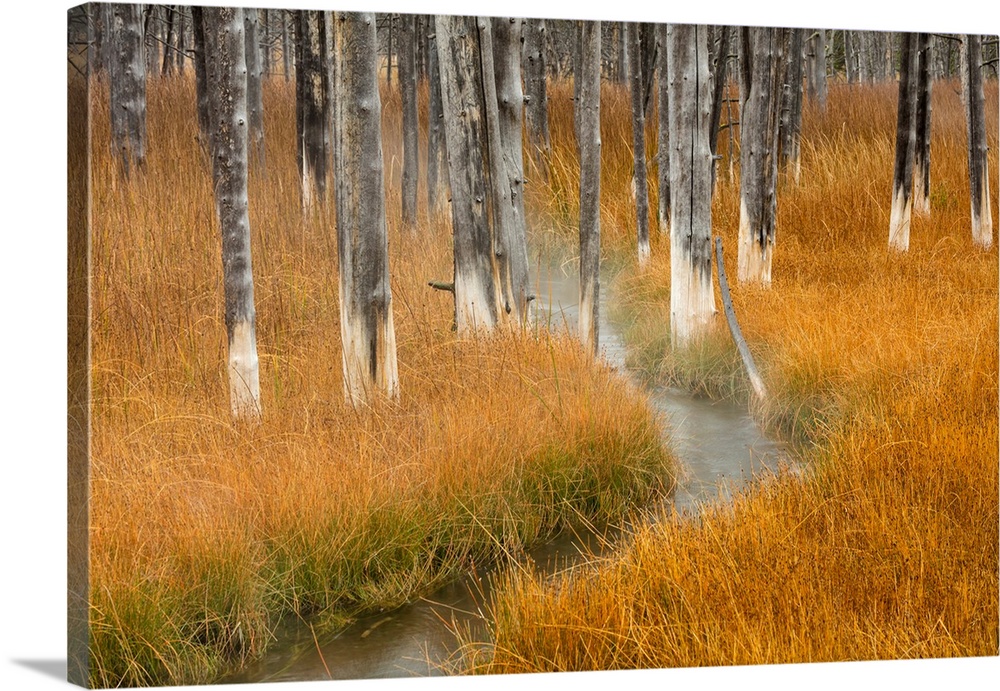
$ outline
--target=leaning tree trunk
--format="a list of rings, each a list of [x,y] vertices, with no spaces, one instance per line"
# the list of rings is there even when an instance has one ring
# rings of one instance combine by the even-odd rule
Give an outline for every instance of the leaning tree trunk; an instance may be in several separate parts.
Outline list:
[[[298,10],[296,14],[296,84],[297,160],[301,184],[302,211],[308,212],[313,206],[316,198],[324,199],[326,195],[327,173],[326,140],[329,118],[327,93],[329,86],[326,65],[326,29],[322,11]]]
[[[668,116],[671,146],[670,165],[671,188],[675,191],[672,201],[671,240],[670,328],[672,347],[684,347],[706,332],[715,309],[712,275],[711,214],[712,190],[712,156],[709,141],[712,101],[712,91],[709,76],[707,26],[667,24],[665,47],[668,70],[660,79],[669,83]]]
[[[548,119],[547,75],[545,43],[546,37],[546,25],[544,19],[530,19],[525,21],[526,32],[524,37],[526,63],[524,69],[524,79],[526,91],[525,113],[527,124],[529,151],[543,182],[548,180],[548,158],[551,152],[551,140]]]
[[[640,266],[648,261],[650,253],[648,206],[648,194],[645,149],[645,110],[644,103],[645,91],[639,23],[629,22],[627,29],[629,52],[632,118],[633,168],[633,181],[637,223],[637,237],[638,259]]]
[[[915,46],[917,34],[906,33],[901,36],[901,52],[897,110],[897,122],[894,169],[889,231],[889,248],[905,252],[908,248],[912,207],[913,173],[914,151],[916,144],[915,108],[916,96],[915,84],[917,51]]]
[[[523,120],[524,96],[521,83],[521,19],[498,17],[488,22],[492,35],[492,56],[488,50],[486,42],[482,40],[484,87],[488,115],[489,153],[493,205],[496,210],[507,204],[510,211],[504,211],[505,222],[494,226],[494,261],[497,267],[494,273],[500,293],[501,305],[512,323],[523,326],[528,318],[529,306],[529,282],[526,237],[526,218],[524,205]],[[493,112],[497,115],[498,146],[494,145]]]
[[[337,12],[334,17],[335,53],[335,134],[334,157],[336,167],[335,188],[340,285],[340,315],[345,396],[355,406],[371,401],[378,390],[395,399],[399,389],[390,282],[385,204],[384,170],[381,133],[381,106],[378,86],[375,14]]]
[[[482,137],[485,130],[479,36],[474,18],[445,15],[436,15],[435,24],[451,197],[453,235],[455,319],[456,330],[460,334],[493,329],[498,319],[491,259],[492,241],[487,205],[487,184],[482,158]]]
[[[661,236],[668,236],[670,232],[671,214],[670,144],[669,125],[670,81],[667,75],[669,68],[668,56],[669,52],[666,48],[668,41],[668,24],[657,24],[658,41],[662,45],[659,53],[658,108],[658,141],[657,145],[658,197],[658,228]]]
[[[750,28],[748,32],[747,53],[746,58],[749,69],[748,89],[742,110],[741,125],[741,167],[738,278],[739,282],[759,282],[769,287],[771,281],[771,271],[775,238],[777,157],[778,152],[777,139],[781,100],[780,63],[781,59],[782,29],[766,28]]]
[[[249,120],[249,135],[250,149],[253,153],[256,165],[261,173],[265,170],[265,150],[261,72],[261,63],[259,46],[258,17],[258,10],[254,8],[244,9],[247,101]]]
[[[793,182],[798,186],[801,176],[801,143],[803,60],[804,29],[788,29],[788,48],[785,61],[785,106],[782,110],[780,126],[781,143],[780,156],[780,164],[791,176]]]
[[[428,213],[433,214],[439,213],[447,199],[447,168],[441,83],[437,45],[437,37],[432,35],[428,39],[428,125],[427,148],[427,179]],[[431,19],[428,31],[433,31],[433,20]]]
[[[580,78],[581,86],[578,103],[580,130],[580,267],[579,334],[585,348],[596,355],[599,349],[600,245],[600,168],[601,164],[600,105],[601,21],[583,22],[580,38],[581,65]]]
[[[964,35],[964,41],[960,52],[963,92],[966,113],[972,232],[974,244],[988,249],[992,244],[992,212],[990,204],[985,121],[985,104],[981,66],[982,58],[981,39],[980,35]]]
[[[258,366],[255,332],[255,312],[250,240],[250,227],[248,203],[248,180],[247,93],[243,15],[239,8],[205,8],[203,16],[207,77],[211,102],[210,113],[213,176],[217,214],[222,237],[222,249],[226,329],[228,338],[230,398],[232,413],[237,418],[257,419],[261,413]]]
[[[146,120],[146,63],[144,59],[142,5],[111,5],[110,14],[111,24],[109,34],[112,53],[109,68],[112,147],[126,178],[133,166],[142,167],[145,160]]]
[[[418,121],[415,50],[416,42],[416,16],[411,14],[401,14],[398,53],[398,73],[401,96],[403,157],[402,178],[402,220],[405,227],[412,229],[416,227],[417,203],[417,192],[419,172],[418,155]]]
[[[931,211],[930,190],[931,99],[931,37],[929,33],[920,33],[917,40],[918,55],[916,65],[917,72],[915,82],[915,141],[913,181],[914,209],[919,215],[929,215]]]

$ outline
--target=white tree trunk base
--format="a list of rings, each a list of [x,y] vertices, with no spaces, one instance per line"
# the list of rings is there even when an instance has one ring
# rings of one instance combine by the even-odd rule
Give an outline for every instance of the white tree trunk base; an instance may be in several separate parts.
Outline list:
[[[773,246],[773,239],[769,239],[766,246],[762,247],[750,226],[745,204],[741,201],[738,254],[738,282],[743,283],[758,282],[769,288],[771,281]]]
[[[253,325],[249,322],[244,321],[234,324],[232,340],[229,345],[229,374],[231,407],[234,417],[255,419],[261,416],[259,384],[259,366]]]
[[[889,233],[889,248],[900,251],[908,251],[912,205],[912,199],[905,199],[902,187],[896,191],[893,199],[890,216]]]
[[[982,177],[982,185],[979,191],[981,214],[977,216],[973,206],[972,217],[972,231],[974,244],[984,249],[989,249],[992,245],[992,232],[993,226],[992,213],[989,196],[989,183],[987,171],[984,169]]]

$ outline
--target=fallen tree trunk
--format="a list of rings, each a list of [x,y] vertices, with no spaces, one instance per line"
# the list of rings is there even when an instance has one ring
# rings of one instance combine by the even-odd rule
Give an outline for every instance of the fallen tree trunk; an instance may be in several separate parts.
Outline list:
[[[721,237],[716,237],[716,247],[719,287],[730,332],[739,352],[755,395],[761,403],[767,399],[766,388],[747,345],[737,321],[724,268],[723,258],[722,241]]]

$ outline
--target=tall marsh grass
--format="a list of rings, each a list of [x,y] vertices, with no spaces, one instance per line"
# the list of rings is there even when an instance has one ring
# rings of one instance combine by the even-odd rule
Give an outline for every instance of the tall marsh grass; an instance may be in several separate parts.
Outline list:
[[[220,245],[208,161],[197,142],[193,79],[180,79],[151,80],[148,95],[148,159],[143,172],[123,181],[110,157],[106,83],[97,82],[92,93],[92,401],[90,553],[91,683],[102,687],[207,682],[265,649],[278,618],[294,613],[331,630],[358,613],[397,606],[477,563],[512,555],[577,519],[620,521],[638,505],[669,489],[671,463],[646,400],[568,338],[537,333],[462,340],[452,332],[452,296],[429,289],[426,282],[452,274],[448,219],[428,219],[421,188],[421,221],[414,235],[400,230],[398,95],[385,93],[385,143],[392,283],[402,400],[356,411],[344,402],[340,354],[336,239],[330,204],[302,217],[295,160],[294,87],[277,78],[265,84],[266,171],[251,165],[250,205],[263,423],[256,427],[232,423],[227,396]]]
[[[914,216],[908,253],[889,252],[887,238],[894,132],[895,88],[831,86],[827,112],[805,112],[801,185],[781,180],[772,288],[734,286],[735,309],[773,399],[755,411],[770,427],[795,438],[808,468],[805,477],[781,476],[688,520],[669,514],[636,532],[619,552],[549,580],[512,571],[496,597],[493,648],[476,648],[464,661],[466,670],[497,673],[992,655],[998,654],[998,250],[982,251],[971,243],[963,116],[956,84],[939,81],[934,89],[930,217]],[[691,351],[669,352],[669,247],[662,243],[646,271],[622,271],[616,283],[617,318],[624,323],[632,359],[652,377],[719,396],[748,400],[748,387],[723,325]],[[734,276],[739,187],[723,177],[714,204],[714,231],[725,239],[728,273]],[[997,171],[997,84],[986,88],[991,170]],[[624,217],[629,199],[607,196],[610,217]],[[608,252],[630,255],[629,239],[624,236]]]

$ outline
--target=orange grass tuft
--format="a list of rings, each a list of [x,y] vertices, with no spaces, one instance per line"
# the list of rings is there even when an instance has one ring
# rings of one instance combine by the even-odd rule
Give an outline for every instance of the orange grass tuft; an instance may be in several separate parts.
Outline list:
[[[914,217],[909,253],[897,254],[887,249],[896,90],[891,85],[857,88],[831,86],[827,113],[806,110],[801,186],[781,181],[772,289],[733,286],[737,314],[774,399],[758,412],[768,424],[796,438],[809,468],[804,478],[783,475],[691,520],[668,514],[637,532],[620,552],[550,581],[511,572],[495,604],[495,646],[466,657],[468,670],[497,673],[987,655],[998,654],[998,256],[972,246],[962,112],[956,84],[935,84],[931,168],[932,210],[930,218]],[[618,318],[625,323],[634,358],[649,374],[716,394],[747,398],[747,384],[724,327],[689,352],[669,353],[669,257],[664,243],[646,271],[623,270],[616,282]],[[715,201],[714,227],[725,239],[730,276],[735,274],[739,187],[723,178]],[[991,170],[997,170],[997,83],[986,85]],[[630,257],[631,248],[624,240],[608,251]]]

